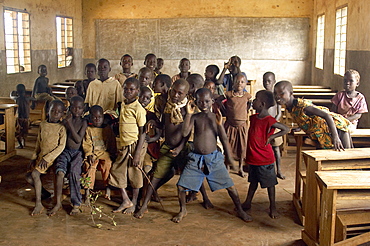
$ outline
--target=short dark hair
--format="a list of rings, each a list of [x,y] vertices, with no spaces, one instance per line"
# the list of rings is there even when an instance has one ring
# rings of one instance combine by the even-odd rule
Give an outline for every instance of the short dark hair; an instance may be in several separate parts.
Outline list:
[[[263,77],[264,79],[266,75],[267,76],[272,75],[275,80],[275,74],[273,72],[269,71],[265,73],[264,73]]]
[[[101,112],[103,115],[104,112],[102,107],[98,105],[93,105],[89,110],[90,114],[92,114],[94,112]]]
[[[76,95],[77,96],[73,96],[70,100],[72,105],[73,102],[80,102],[84,103],[84,99],[80,96]],[[76,88],[72,87],[73,88],[75,89]]]
[[[64,102],[58,99],[54,99],[56,100],[51,101],[49,105],[49,106],[48,110],[49,108],[50,110],[51,106],[55,105],[56,106],[60,106],[64,109],[62,110],[65,110],[65,106]]]
[[[158,75],[155,79],[156,80],[161,80],[159,81],[163,84],[161,85],[166,84],[167,87],[170,88],[172,84],[172,81],[170,76],[166,74],[162,74]]]
[[[38,66],[38,70],[42,68],[43,67],[47,68],[46,65],[42,64]]]
[[[274,96],[272,92],[267,90],[261,90],[257,92],[256,95],[257,97],[257,95],[261,95],[261,101],[264,102],[267,107],[268,108],[269,108],[275,105],[275,101]]]
[[[26,90],[25,85],[23,84],[19,84],[16,86],[16,90],[19,94],[19,92],[25,92]]]
[[[133,60],[132,56],[128,54],[124,54],[121,58],[120,60],[121,60],[125,57],[130,57],[131,59],[132,60]]]
[[[190,60],[187,58],[182,58],[179,63],[181,64],[181,62],[186,61],[188,61],[190,64]]]
[[[146,55],[144,61],[148,59],[150,56],[154,56],[156,59],[156,55],[152,53],[150,53]]]
[[[286,81],[280,81],[276,83],[274,87],[277,88],[275,87],[282,86],[284,88],[288,89],[289,91],[293,93],[293,87],[291,83],[292,82]]]
[[[96,72],[96,69],[97,71],[96,65],[92,63],[89,63],[85,65],[85,70],[88,68],[94,68]]]
[[[131,78],[126,79],[124,83],[125,84],[129,83],[134,84],[137,89],[141,87],[140,86],[139,80],[134,77],[129,77]]]
[[[208,94],[212,99],[212,92],[207,88],[202,88],[198,89],[195,93],[195,98],[199,98],[197,97],[201,95],[206,95]]]
[[[175,81],[172,86],[173,87],[177,85],[181,85],[185,86],[186,92],[187,94],[189,90],[189,84],[187,80],[183,79],[179,79]]]
[[[210,69],[215,75],[216,76],[219,74],[220,70],[218,66],[213,64],[212,65],[208,65],[206,68],[206,69]]]
[[[142,86],[141,88],[140,86],[140,93],[139,94],[147,92],[153,93],[152,92],[150,88],[146,86]]]
[[[98,60],[98,64],[102,62],[107,62],[109,65],[110,67],[110,63],[109,60],[105,59],[106,58],[102,58]]]
[[[239,64],[241,64],[241,58],[240,57],[235,55],[236,56],[232,56],[231,59],[235,58],[236,59],[238,60]]]
[[[193,83],[194,84],[196,88],[202,88],[204,84],[204,78],[199,74],[193,73],[188,76],[186,80],[190,83]]]

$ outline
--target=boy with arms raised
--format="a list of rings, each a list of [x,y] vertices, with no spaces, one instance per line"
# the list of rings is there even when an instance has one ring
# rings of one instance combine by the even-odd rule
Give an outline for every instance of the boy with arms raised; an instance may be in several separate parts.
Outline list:
[[[276,121],[276,119],[269,114],[269,108],[275,105],[273,93],[267,90],[264,90],[257,92],[256,97],[253,102],[253,108],[258,112],[250,117],[250,125],[248,134],[247,147],[246,163],[249,164],[249,171],[248,180],[250,183],[246,200],[243,204],[243,209],[247,210],[251,208],[251,203],[259,182],[262,188],[267,188],[270,204],[270,210],[269,214],[271,218],[278,218],[278,214],[276,210],[275,199],[275,186],[277,183],[275,168],[275,157],[270,142],[276,138],[284,135],[289,132],[289,128],[283,124]],[[275,128],[281,129],[280,131],[274,134]]]
[[[66,147],[56,160],[56,171],[55,169],[56,177],[56,206],[47,214],[51,216],[55,215],[62,206],[62,197],[63,181],[66,174],[69,173],[69,179],[72,208],[70,215],[74,215],[80,212],[80,206],[82,202],[81,187],[80,181],[83,161],[83,152],[80,150],[87,126],[87,121],[82,118],[84,111],[84,101],[82,97],[78,96],[73,96],[71,100],[70,110],[63,122],[67,130],[67,136]]]
[[[135,211],[138,200],[139,190],[143,185],[142,167],[144,156],[146,151],[143,147],[145,139],[144,126],[146,122],[146,111],[140,104],[137,99],[139,92],[139,81],[132,77],[125,81],[123,89],[124,91],[124,104],[122,104],[119,119],[119,127],[120,145],[121,147],[120,152],[110,171],[109,181],[109,185],[120,188],[123,201],[119,207],[112,212],[116,213],[121,212],[128,214],[132,213]],[[127,188],[128,181],[133,189],[132,200],[130,200],[125,189]]]
[[[50,197],[50,193],[42,187],[41,179],[40,178],[41,174],[46,174],[47,170],[52,166],[54,161],[62,152],[65,147],[67,135],[65,127],[59,123],[64,113],[65,107],[63,102],[59,100],[53,100],[50,104],[47,120],[40,123],[38,136],[37,138],[35,151],[31,159],[29,166],[29,171],[27,174],[26,178],[29,183],[35,187],[36,200],[34,209],[31,214],[32,216],[41,214],[44,208],[41,202],[42,197]]]
[[[211,189],[213,191],[225,188],[228,192],[234,203],[239,217],[246,221],[251,221],[251,218],[242,209],[238,194],[233,182],[229,175],[224,162],[224,157],[222,153],[217,150],[217,136],[219,136],[223,145],[228,162],[232,163],[230,148],[226,134],[222,124],[222,118],[219,111],[217,114],[217,120],[215,114],[210,111],[211,107],[214,102],[210,89],[202,88],[196,91],[196,104],[201,112],[194,115],[195,107],[190,101],[187,105],[187,114],[184,121],[184,125],[182,131],[183,136],[189,135],[194,126],[194,149],[188,155],[188,161],[182,174],[181,175],[177,185],[180,205],[180,213],[174,217],[171,221],[178,223],[187,215],[186,204],[186,190],[198,191],[203,183],[204,178],[206,178]]]
[[[169,93],[169,97],[162,118],[162,123],[164,126],[165,141],[160,150],[160,156],[157,163],[157,167],[154,172],[154,175],[151,182],[155,190],[168,181],[174,176],[174,163],[179,164],[184,157],[184,153],[187,150],[183,150],[187,141],[187,138],[183,138],[182,134],[183,120],[186,113],[187,95],[189,88],[189,84],[186,80],[180,79],[175,81]],[[145,198],[141,208],[134,216],[137,218],[142,218],[147,211],[147,206],[151,198],[154,191],[150,185],[148,187]]]

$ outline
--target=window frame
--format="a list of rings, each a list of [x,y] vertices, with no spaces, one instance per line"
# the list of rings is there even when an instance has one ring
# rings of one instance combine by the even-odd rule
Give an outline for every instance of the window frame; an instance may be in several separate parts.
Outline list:
[[[57,67],[58,69],[72,66],[72,61],[71,59],[71,64],[68,65],[67,62],[66,49],[71,47],[72,51],[72,58],[73,60],[74,33],[73,35],[73,19],[72,17],[62,16],[56,16],[55,20],[56,22],[56,26],[57,56]],[[58,21],[58,18],[60,18],[60,21]],[[70,21],[70,23],[67,22]]]
[[[325,13],[324,13],[317,16],[317,22],[316,41],[316,46],[315,63],[315,67],[319,69],[324,69],[324,58],[325,38]]]
[[[4,35],[5,57],[6,70],[6,74],[16,74],[27,73],[32,72],[31,39],[31,33],[30,14],[26,10],[14,9],[16,8],[3,7]],[[11,15],[15,13],[15,18],[11,16],[13,24],[12,22],[11,26],[12,32],[7,33],[8,27],[6,26],[7,22],[6,17],[6,12],[12,12]],[[9,36],[13,36],[13,41],[7,40]],[[14,53],[12,57],[10,57],[10,53]],[[13,60],[10,64],[10,58],[13,58]],[[27,18],[22,17],[25,13]],[[9,67],[13,67],[13,69],[9,69]],[[22,71],[21,66],[24,70]]]
[[[347,39],[348,16],[348,5],[344,5],[337,8],[335,14],[335,33],[334,56],[334,74],[340,75],[343,76],[345,72],[346,53]],[[343,13],[344,9],[345,11],[345,16]],[[340,10],[340,17],[338,14]]]

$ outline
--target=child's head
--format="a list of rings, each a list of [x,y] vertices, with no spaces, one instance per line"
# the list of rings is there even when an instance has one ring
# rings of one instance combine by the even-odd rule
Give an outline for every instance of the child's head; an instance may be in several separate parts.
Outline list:
[[[97,69],[95,64],[91,63],[87,63],[89,64],[86,64],[85,69],[85,75],[87,76],[88,80],[94,80],[96,77],[96,73]]]
[[[346,92],[347,91],[355,91],[356,89],[360,84],[360,76],[359,72],[353,69],[350,69],[346,71],[344,75],[344,82],[343,86]]]
[[[26,89],[24,84],[19,84],[16,86],[16,90],[19,97],[20,96],[24,97],[26,93]]]
[[[145,108],[151,101],[152,97],[153,97],[152,92],[149,88],[145,86],[146,87],[141,87],[140,90],[139,95],[139,99],[138,99],[140,104]]]
[[[257,92],[256,95],[255,99],[253,101],[253,107],[257,112],[261,112],[263,109],[267,109],[266,110],[275,105],[275,101],[274,96],[272,92],[267,90],[261,90]]]
[[[140,84],[138,80],[136,78],[132,77],[126,79],[123,85],[123,95],[128,102],[131,102],[135,100],[139,93]]]
[[[212,95],[212,93],[209,89],[205,88],[201,88],[196,91],[195,96],[196,99],[195,102],[199,109],[199,110],[203,111],[207,111],[211,109],[212,105],[214,102]]]
[[[147,67],[144,67],[140,69],[138,73],[138,78],[140,83],[140,87],[146,86],[150,86],[153,81],[154,75],[152,70]]]
[[[109,75],[110,70],[111,71],[110,63],[107,59],[101,58],[103,59],[99,59],[98,64],[98,75],[101,80],[105,80],[108,79]]]
[[[48,113],[48,121],[51,123],[55,123],[59,122],[63,115],[65,110],[65,106],[63,102],[60,100],[52,100],[54,101],[50,102]]]
[[[166,74],[161,74],[155,77],[157,78],[154,79],[153,88],[154,92],[157,93],[165,93],[168,91],[172,84],[172,81],[170,76]]]
[[[240,64],[241,66],[241,61],[240,57],[236,56],[232,56],[230,59],[230,64],[229,71],[231,74],[235,74],[239,72]]]
[[[38,68],[38,74],[43,77],[47,75],[47,69],[46,65],[39,65]]]
[[[83,96],[85,93],[85,89],[83,83],[83,81],[79,80],[80,81],[76,81],[74,87],[76,88],[77,92],[78,95]]]
[[[210,90],[212,94],[215,94],[216,86],[214,82],[210,80],[206,80],[204,84],[204,88],[206,88]]]
[[[71,98],[78,95],[77,89],[74,87],[71,86],[67,88],[65,92],[65,97],[69,102],[71,99]]]
[[[90,108],[89,113],[90,111],[90,118],[94,127],[101,127],[104,121],[104,112],[102,107],[98,105],[94,105]]]
[[[182,79],[177,79],[173,84],[169,93],[169,95],[171,102],[177,104],[183,101],[187,95],[189,91],[189,84],[186,80]]]
[[[164,62],[163,58],[157,58],[156,72],[157,71],[159,71],[163,68]]]
[[[269,91],[273,91],[273,87],[276,82],[275,78],[275,74],[272,72],[266,72],[263,76],[263,85],[265,89]]]
[[[178,67],[181,73],[187,73],[190,69],[190,60],[186,58],[183,58],[180,60],[179,67]]]
[[[71,114],[75,117],[82,117],[82,116],[84,112],[84,99],[81,97],[77,95],[75,96],[73,96],[70,100],[70,110]]]
[[[125,70],[130,69],[133,65],[133,61],[132,57],[128,54],[126,54],[122,56],[120,60],[120,64],[123,70]]]
[[[240,73],[238,74],[237,74],[234,80],[233,87],[234,91],[236,91],[240,92],[244,91],[245,88],[247,84],[247,79],[245,75],[241,73]]]
[[[208,65],[205,70],[205,80],[210,80],[214,81],[216,80],[216,76],[219,74],[219,70],[220,71],[218,66],[216,65]]]
[[[293,89],[292,84],[288,81],[280,81],[274,85],[274,94],[276,102],[281,105],[285,105],[291,101],[292,101],[293,97]]]
[[[188,81],[189,85],[189,93],[190,95],[194,95],[194,94],[198,89],[202,88],[204,84],[204,80],[202,76],[199,74],[192,74],[188,76],[186,80]]]
[[[146,55],[145,58],[144,64],[145,66],[153,71],[156,67],[157,65],[157,59],[155,55],[151,53],[150,53]]]

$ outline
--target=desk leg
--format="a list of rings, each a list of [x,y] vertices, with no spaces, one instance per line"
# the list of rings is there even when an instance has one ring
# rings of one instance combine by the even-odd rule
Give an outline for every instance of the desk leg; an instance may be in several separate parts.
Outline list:
[[[301,195],[301,182],[302,182],[300,173],[300,169],[302,161],[302,153],[303,136],[295,136],[296,144],[296,167],[295,186],[295,195],[297,199],[300,199]]]
[[[5,146],[6,154],[8,154],[14,151],[15,151],[15,122],[14,107],[10,107],[10,108],[5,109],[5,124],[6,130],[5,128],[6,134],[6,141]]]
[[[325,187],[323,187],[321,202],[321,206],[320,229],[320,245],[333,245],[334,243],[335,228],[336,210],[336,204],[337,190],[329,190]]]

